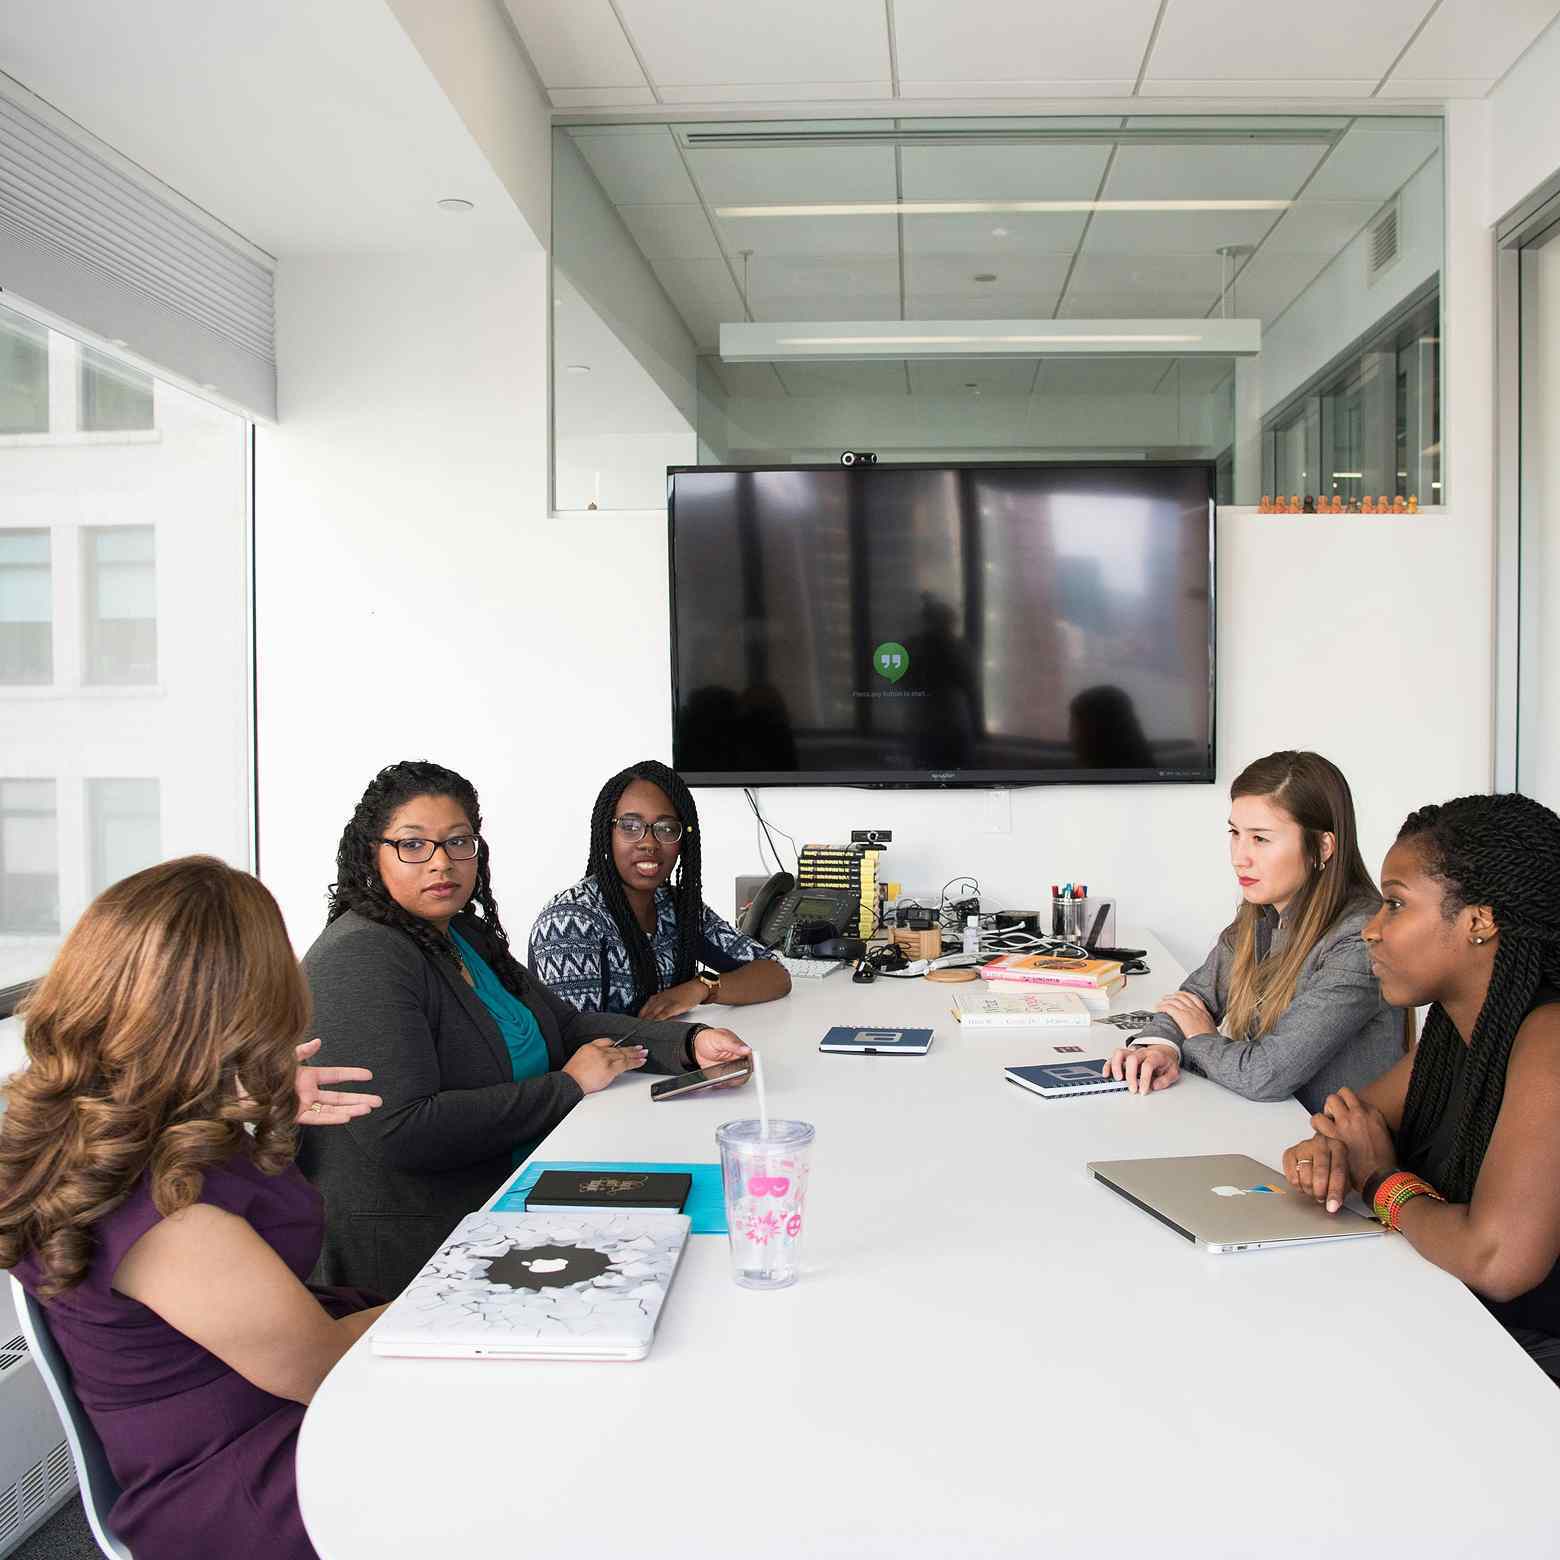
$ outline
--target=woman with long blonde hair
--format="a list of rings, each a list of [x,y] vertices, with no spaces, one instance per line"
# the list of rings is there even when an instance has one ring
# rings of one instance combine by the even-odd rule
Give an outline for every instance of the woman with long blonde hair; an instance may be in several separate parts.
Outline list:
[[[6,1084],[0,1131],[0,1267],[10,1268],[40,1303],[122,1490],[109,1524],[135,1554],[196,1559],[219,1555],[313,1556],[295,1500],[294,1448],[303,1408],[335,1362],[378,1314],[373,1297],[352,1291],[311,1291],[303,1282],[320,1254],[324,1217],[319,1197],[292,1165],[297,1122],[338,1123],[374,1108],[374,1095],[332,1092],[328,1085],[370,1077],[362,1068],[303,1068],[310,997],[273,898],[256,879],[204,856],[156,865],[108,889],[87,908],[23,1010],[29,1065]]]
[[[1313,1112],[1333,1091],[1377,1078],[1403,1054],[1403,1017],[1383,999],[1360,934],[1380,903],[1359,850],[1352,793],[1338,768],[1315,752],[1283,750],[1251,763],[1232,783],[1228,825],[1231,863],[1241,890],[1241,907],[1203,964],[1161,1003],[1155,1020],[1109,1059],[1108,1071],[1142,1094],[1172,1086],[1183,1068],[1212,1079],[1249,1098],[1269,1101],[1295,1096]]]

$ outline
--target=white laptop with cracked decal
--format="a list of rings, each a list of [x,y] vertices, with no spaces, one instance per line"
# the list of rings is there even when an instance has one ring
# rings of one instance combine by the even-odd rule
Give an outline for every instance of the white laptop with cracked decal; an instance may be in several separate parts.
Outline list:
[[[1091,1162],[1086,1167],[1100,1182],[1207,1251],[1219,1253],[1330,1240],[1366,1238],[1384,1233],[1383,1226],[1346,1208],[1329,1215],[1324,1206],[1290,1186],[1282,1173],[1243,1155],[1215,1155]]]
[[[641,1359],[648,1353],[660,1311],[691,1229],[689,1217],[669,1212],[624,1214],[584,1211],[578,1214],[482,1212],[468,1215],[370,1331],[372,1350],[383,1355],[461,1358]]]

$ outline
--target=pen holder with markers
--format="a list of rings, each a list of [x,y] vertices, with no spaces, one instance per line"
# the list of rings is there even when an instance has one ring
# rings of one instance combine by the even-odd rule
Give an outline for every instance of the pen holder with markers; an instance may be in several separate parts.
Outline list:
[[[1053,897],[1051,935],[1072,942],[1081,942],[1088,928],[1087,909],[1089,902],[1086,898],[1063,895]]]

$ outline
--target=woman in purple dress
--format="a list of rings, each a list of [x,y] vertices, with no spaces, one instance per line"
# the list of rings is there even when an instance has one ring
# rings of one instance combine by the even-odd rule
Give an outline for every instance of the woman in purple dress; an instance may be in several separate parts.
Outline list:
[[[277,1560],[314,1556],[298,1510],[293,1455],[304,1407],[340,1357],[380,1313],[374,1297],[351,1290],[310,1290],[304,1281],[321,1252],[322,1200],[292,1165],[297,1123],[335,1124],[379,1104],[373,1095],[328,1092],[329,1084],[370,1077],[364,1070],[302,1068],[310,999],[275,903],[260,882],[211,858],[191,857],[142,871],[107,890],[86,911],[24,1009],[29,1067],[9,1080],[0,1127],[0,1268],[10,1268],[45,1308],[48,1322],[123,1492],[108,1520],[134,1554],[171,1560],[254,1554]]]

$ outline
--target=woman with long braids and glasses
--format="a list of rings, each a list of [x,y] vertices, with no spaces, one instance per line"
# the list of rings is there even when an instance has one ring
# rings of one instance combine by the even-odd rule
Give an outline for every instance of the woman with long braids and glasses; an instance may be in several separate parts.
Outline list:
[[[592,812],[586,877],[546,903],[534,924],[529,947],[531,968],[572,1005],[666,1020],[707,1002],[738,1005],[770,1001],[790,992],[790,975],[767,948],[725,922],[702,898],[699,822],[692,794],[674,770],[647,759],[614,774],[601,789]]]
[[[306,1067],[309,996],[275,901],[256,879],[205,856],[150,867],[109,888],[89,905],[23,1007],[27,1067],[7,1081],[0,1120],[0,1259],[37,1301],[121,1490],[107,1523],[135,1555],[172,1560],[238,1555],[313,1560],[294,1489],[295,1447],[304,1412],[322,1380],[383,1309],[375,1295],[307,1287],[324,1231],[320,1198],[293,1166],[297,1124],[331,1126],[308,1137],[330,1136],[377,1105],[374,1096],[319,1087],[369,1078],[362,1069]]]
[[[1338,767],[1312,751],[1280,751],[1253,762],[1232,782],[1228,829],[1230,857],[1243,903],[1204,963],[1160,1003],[1157,1018],[1106,1062],[1107,1071],[1141,1095],[1173,1085],[1183,1068],[1210,1078],[1250,1099],[1274,1101],[1295,1095],[1311,1111],[1342,1084],[1359,1085],[1380,1074],[1403,1052],[1404,1020],[1383,998],[1358,936],[1380,899],[1360,856],[1352,794]]]
[[[326,1197],[329,1218],[320,1272],[325,1281],[361,1283],[393,1296],[413,1277],[463,1215],[481,1206],[517,1164],[585,1097],[642,1065],[671,1074],[746,1055],[748,1049],[730,1030],[577,1011],[513,958],[494,897],[477,793],[466,778],[430,762],[400,762],[381,771],[366,790],[342,833],[326,926],[304,959],[324,1055],[358,1060],[373,1068],[383,1107],[342,1132],[310,1139],[299,1162]]]
[[[1373,1083],[1331,1093],[1311,1120],[1316,1135],[1286,1151],[1283,1168],[1290,1182],[1336,1213],[1351,1186],[1383,1222],[1402,1233],[1421,1254],[1468,1285],[1548,1375],[1560,1382],[1560,918],[1560,817],[1529,797],[1507,794],[1468,796],[1410,814],[1383,865],[1383,905],[1362,932],[1385,996],[1402,1006],[1432,1004],[1418,1048]]]

